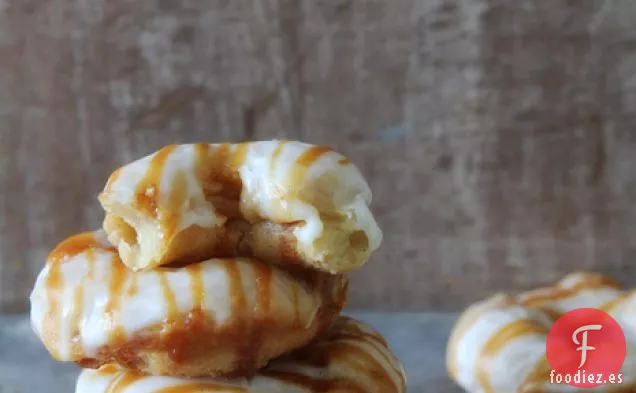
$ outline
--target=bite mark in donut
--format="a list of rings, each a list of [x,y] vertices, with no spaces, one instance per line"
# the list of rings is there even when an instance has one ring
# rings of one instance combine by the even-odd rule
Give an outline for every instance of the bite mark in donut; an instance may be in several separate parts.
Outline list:
[[[369,186],[358,170],[348,159],[326,147],[286,141],[266,141],[235,144],[210,144],[172,145],[116,170],[109,179],[99,199],[106,213],[103,226],[111,242],[116,245],[124,263],[134,270],[149,269],[166,264],[195,262],[212,257],[250,256],[272,263],[302,265],[334,273],[350,271],[361,266],[381,243],[382,235],[368,207],[372,199]]]

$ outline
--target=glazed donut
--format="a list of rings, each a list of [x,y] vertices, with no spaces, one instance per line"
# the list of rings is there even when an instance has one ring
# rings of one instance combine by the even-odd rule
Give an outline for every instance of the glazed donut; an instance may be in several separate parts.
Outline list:
[[[123,262],[134,270],[149,269],[176,261],[191,262],[214,257],[250,256],[266,262],[307,265],[313,268],[334,273],[348,272],[362,265],[380,244],[383,236],[370,210],[371,192],[367,183],[355,165],[343,156],[325,147],[285,141],[266,141],[235,144],[210,144],[172,145],[120,168],[111,175],[99,199],[106,213],[103,227],[112,243],[117,246]]]
[[[158,268],[151,271],[134,272],[124,266],[102,231],[74,236],[61,243],[48,257],[46,265],[37,278],[31,297],[31,320],[35,331],[55,360],[73,361],[84,367],[96,367],[109,363],[117,363],[129,369],[154,375],[193,376],[243,376],[254,372],[273,358],[308,343],[333,323],[345,303],[347,282],[345,276],[311,271],[289,273],[273,266],[247,258],[213,259],[179,268]]]
[[[636,331],[636,298],[633,291],[622,291],[614,280],[599,274],[584,272],[577,272],[567,276],[553,286],[529,291],[516,296],[497,294],[468,308],[463,312],[452,331],[447,350],[447,367],[450,375],[458,384],[471,393],[538,393],[559,391],[578,392],[588,390],[562,386],[550,384],[550,368],[546,356],[546,339],[551,326],[562,314],[577,308],[595,308],[603,310],[616,319],[625,331]],[[632,371],[636,365],[636,352],[628,350],[623,370],[624,377],[622,385],[607,385],[597,388],[603,392],[632,392],[636,387],[636,376]],[[630,336],[626,334],[629,349]]]
[[[156,376],[145,376],[128,371],[123,371],[113,366],[105,366],[97,370],[85,370],[79,375],[75,393],[261,393],[404,393],[406,389],[406,377],[400,363],[392,353],[384,340],[378,333],[358,322],[341,316],[338,321],[323,339],[288,356],[272,361],[268,367],[262,370],[252,378],[242,378],[230,381],[208,378],[192,379]]]

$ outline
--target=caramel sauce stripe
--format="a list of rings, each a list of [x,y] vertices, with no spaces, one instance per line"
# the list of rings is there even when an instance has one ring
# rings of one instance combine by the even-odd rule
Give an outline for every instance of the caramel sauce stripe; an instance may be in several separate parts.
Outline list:
[[[171,145],[163,148],[152,155],[149,161],[145,172],[136,187],[134,195],[134,205],[147,216],[151,218],[157,218],[161,204],[161,185],[164,169],[169,158],[172,153],[177,147],[176,145]]]
[[[133,384],[141,380],[143,376],[133,373],[129,373],[123,372],[123,373],[116,375],[110,382],[105,389],[104,393],[123,393]]]
[[[47,305],[47,310],[41,321],[42,331],[42,339],[47,348],[55,360],[62,360],[60,350],[60,324],[61,320],[60,316],[61,310],[60,288],[62,280],[61,264],[58,263],[49,265],[44,269],[48,269],[44,282]]]
[[[167,387],[157,389],[152,393],[198,393],[212,391],[216,391],[226,393],[246,393],[249,391],[247,389],[239,387],[234,387],[226,385],[222,385],[210,382],[207,383],[203,382],[198,383],[194,382],[190,383],[185,383]]]
[[[145,391],[151,393],[192,393],[211,392],[246,393],[249,391],[242,387],[238,387],[217,383],[210,381],[188,381],[184,379],[175,379],[168,377],[156,377],[139,375],[132,372],[118,370],[116,367],[105,366],[96,371],[96,376],[106,378],[106,388],[103,393],[125,393],[131,390],[134,385],[139,384],[138,390]]]
[[[311,168],[324,156],[333,150],[323,146],[311,146],[301,153],[296,159],[290,173],[288,186],[290,190],[300,191],[300,186],[307,182],[306,178],[309,173]]]
[[[551,368],[547,360],[546,356],[541,356],[534,366],[531,371],[523,382],[520,386],[520,390],[524,392],[527,391],[531,392],[536,391],[537,387],[543,385],[548,382],[550,378]]]
[[[523,304],[529,306],[538,306],[546,303],[565,300],[565,299],[574,297],[587,290],[610,289],[617,289],[611,282],[602,280],[596,280],[589,282],[585,281],[579,282],[569,288],[562,288],[557,286],[553,288],[546,288],[539,290],[532,291],[528,294],[520,296],[520,299]]]
[[[272,371],[262,371],[263,375],[274,380],[297,386],[303,388],[307,392],[336,392],[359,393],[367,393],[366,389],[359,383],[361,382],[338,379],[323,379],[291,372],[279,371]]]
[[[611,314],[617,310],[627,302],[632,296],[636,292],[632,291],[624,291],[617,296],[603,304],[603,305],[599,307],[602,310],[610,314]]]
[[[190,286],[192,293],[193,305],[192,309],[201,312],[204,308],[206,295],[203,277],[202,266],[201,264],[192,264],[186,268],[188,273],[190,277]]]
[[[499,352],[507,346],[522,338],[533,335],[538,336],[547,336],[548,329],[533,319],[521,319],[507,324],[500,329],[485,343],[476,359],[475,366],[475,378],[482,387],[485,393],[493,393],[494,391],[491,385],[489,374],[492,370],[489,369],[492,364],[492,359],[497,356]]]
[[[70,347],[71,356],[75,358],[80,357],[85,353],[80,328],[84,310],[84,289],[86,282],[86,277],[84,277],[79,285],[73,291],[72,312],[68,322],[70,330],[70,337],[71,349]]]
[[[336,347],[343,345],[349,346],[349,348],[357,348],[362,352],[369,354],[386,370],[392,370],[393,377],[395,377],[394,383],[398,383],[399,379],[399,370],[395,367],[397,360],[390,353],[385,345],[380,343],[374,335],[368,334],[356,334],[356,336],[351,336],[346,338],[338,339],[328,345]]]
[[[112,191],[113,186],[118,180],[121,175],[123,168],[124,167],[119,167],[112,173],[107,181],[107,183],[104,190],[105,193],[108,193]]]
[[[335,347],[340,347],[343,343],[351,348],[357,348],[373,357],[386,373],[389,373],[394,385],[404,387],[406,382],[402,367],[399,361],[390,350],[387,342],[376,332],[356,324],[352,321],[348,321],[344,326],[339,326],[334,328],[335,334],[329,337],[329,340],[321,344],[324,348]],[[355,357],[355,351],[352,351],[351,357]]]
[[[352,357],[356,356],[362,359],[367,368],[364,372],[370,376],[376,374],[376,379],[380,378],[378,375],[386,374],[381,378],[385,385],[391,384],[397,392],[400,386],[405,384],[400,371],[397,366],[398,362],[394,357],[388,353],[388,348],[379,348],[368,342],[363,341],[356,344],[350,342],[350,351],[352,351]],[[357,354],[355,349],[353,348],[357,348]]]
[[[292,190],[293,184],[289,184],[288,174],[280,169],[285,166],[281,162],[281,157],[284,151],[290,149],[285,149],[288,143],[287,141],[279,141],[271,154],[270,164],[268,172],[268,178],[271,179],[272,183],[284,185],[288,190]],[[280,208],[280,201],[274,198],[273,198],[268,201],[268,210],[275,221],[285,221],[288,217],[285,216],[283,209]],[[287,178],[285,179],[281,179],[281,174]]]
[[[449,356],[456,366],[456,373],[454,377],[458,381],[464,382],[468,379],[473,379],[474,375],[473,370],[478,360],[483,345],[507,325],[523,319],[529,318],[527,310],[519,306],[511,305],[503,305],[495,298],[496,304],[492,300],[478,306],[479,311],[477,317],[466,325],[461,330],[461,334],[453,336],[451,340],[451,344],[456,352]]]
[[[87,232],[70,237],[59,244],[47,257],[44,285],[44,290],[47,300],[47,310],[42,323],[43,332],[42,338],[54,359],[58,360],[69,357],[69,352],[74,353],[81,350],[83,346],[79,332],[73,326],[73,321],[80,321],[82,317],[83,299],[84,295],[82,286],[85,279],[77,283],[75,287],[67,288],[68,284],[63,271],[66,263],[88,250],[113,250],[95,237],[94,233]],[[87,256],[87,275],[92,273],[95,255],[92,253]],[[71,306],[69,315],[62,315],[63,311],[67,302],[67,297],[70,297]]]
[[[489,299],[485,300],[470,307],[461,315],[458,321],[452,330],[446,355],[446,361],[449,374],[453,379],[458,380],[459,376],[458,352],[460,344],[464,338],[484,316],[488,312],[499,307],[495,303],[497,300],[496,295]],[[511,302],[511,298],[506,297],[507,302]]]
[[[239,216],[243,187],[243,183],[240,176],[240,169],[245,163],[250,147],[250,142],[236,145],[228,144],[198,144],[193,146],[194,152],[194,171],[195,179],[199,186],[205,199],[209,202],[215,214],[221,217],[233,218]]]

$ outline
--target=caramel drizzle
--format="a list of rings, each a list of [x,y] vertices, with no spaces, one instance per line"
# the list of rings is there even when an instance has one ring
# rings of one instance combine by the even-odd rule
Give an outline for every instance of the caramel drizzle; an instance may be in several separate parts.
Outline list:
[[[203,280],[202,265],[201,263],[191,264],[186,268],[190,277],[193,302],[193,307],[186,320],[186,330],[190,331],[202,329],[205,321],[204,307],[206,294]]]
[[[459,344],[464,337],[474,326],[486,312],[490,311],[490,309],[486,310],[481,306],[473,309],[469,309],[464,315],[460,317],[460,322],[456,325],[455,330],[452,334],[447,353],[447,368],[451,377],[457,380],[458,378],[458,368],[457,357]],[[498,296],[502,296],[502,298],[498,304],[491,308],[496,310],[503,307],[507,307],[515,304],[514,300],[512,297],[505,295],[495,295]]]
[[[215,391],[231,393],[244,393],[249,391],[244,388],[218,384],[202,382],[203,383],[193,383],[169,387],[164,388],[156,390],[154,393],[199,393],[209,391]]]
[[[174,321],[178,319],[179,314],[178,309],[178,305],[176,300],[176,296],[169,284],[169,282],[166,276],[166,272],[160,271],[158,274],[159,281],[166,307],[167,315],[166,317],[168,321]]]
[[[185,174],[183,171],[176,173],[172,181],[166,205],[162,212],[163,214],[163,218],[160,222],[162,227],[162,231],[165,237],[165,241],[169,242],[172,237],[177,231],[177,227],[180,220],[180,212],[185,203],[187,196],[187,179]]]
[[[85,232],[68,238],[59,244],[47,257],[47,264],[57,264],[68,260],[90,249],[100,249],[109,251],[115,249],[99,242],[95,237],[94,232]]]
[[[347,158],[340,158],[337,162],[338,165],[342,166],[346,166],[353,163]]]
[[[61,318],[60,317],[60,294],[63,288],[63,280],[60,263],[51,263],[48,274],[45,281],[45,285],[48,303],[48,309],[44,319],[44,323],[43,340],[52,356],[56,360],[61,361],[59,349],[59,335]]]
[[[369,379],[373,379],[373,384],[377,386],[392,386],[391,390],[396,392],[400,390],[398,385],[388,374],[382,364],[369,353],[356,345],[341,341],[330,346],[329,351],[329,356],[334,358],[347,359],[356,359],[356,362],[350,362],[349,367],[356,368],[361,372],[367,375]],[[387,359],[388,364],[393,365],[394,362]]]
[[[242,278],[238,264],[232,260],[224,260],[223,264],[229,279],[229,298],[232,310],[236,311],[238,320],[244,321],[247,308],[247,299],[245,298],[244,289],[242,281]]]
[[[178,304],[176,299],[176,295],[170,286],[165,270],[158,272],[159,283],[166,307],[166,316],[165,320],[166,328],[164,332],[166,335],[165,343],[171,360],[176,363],[182,362],[187,355],[188,350],[187,341],[187,337],[181,333],[183,327],[180,322]]]
[[[615,298],[600,307],[600,309],[604,311],[609,313],[610,312],[614,309],[618,307],[634,294],[633,293],[632,291],[627,291],[623,292]]]
[[[203,279],[202,271],[202,267],[201,263],[198,263],[187,266],[187,271],[190,277],[192,294],[193,302],[193,309],[197,309],[202,310],[204,305],[205,297],[205,289]]]
[[[369,346],[388,364],[394,365],[395,361],[389,353],[387,353],[388,345],[384,339],[375,334],[362,331],[358,326],[351,325],[341,330],[336,329],[336,331],[329,337],[329,341],[335,342],[333,345],[350,345],[346,343],[340,343],[340,341],[356,341]],[[403,378],[400,371],[396,367],[395,371]]]
[[[123,372],[117,376],[109,383],[104,392],[105,393],[122,393],[129,387],[134,383],[142,379],[143,376],[135,373],[129,372]]]
[[[105,187],[105,192],[109,192],[112,190],[113,184],[117,181],[121,174],[123,169],[123,167],[119,167],[113,172],[109,178]]]
[[[569,288],[563,288],[558,285],[545,292],[541,290],[535,290],[520,296],[520,304],[541,311],[555,322],[562,314],[559,310],[544,304],[555,300],[559,300],[575,296],[585,290],[607,288],[620,288],[617,282],[607,277],[593,274],[588,274],[583,276],[581,281]],[[455,334],[449,345],[447,364],[450,376],[457,380],[457,347],[464,336],[484,313],[476,310],[462,318],[466,318]],[[545,367],[544,363],[539,363],[530,375],[525,383],[532,383],[545,378]],[[599,308],[608,312],[617,306],[629,297],[629,293],[623,293]],[[546,334],[546,328],[533,320],[523,320],[532,322],[535,327],[526,327],[529,331],[520,332],[519,336],[527,334]],[[493,390],[488,386],[486,371],[483,366],[478,365],[477,377],[487,393]],[[492,338],[501,340],[501,333]],[[480,365],[487,363],[480,358]],[[518,337],[512,337],[505,340],[512,340]],[[516,321],[519,323],[524,321]]]
[[[270,179],[276,179],[276,174],[281,156],[285,146],[288,144],[288,141],[278,141],[271,155],[269,166],[268,174]],[[269,202],[273,217],[272,216],[273,220],[278,221],[285,221],[287,218],[284,211],[281,210],[278,205],[281,202],[273,201]],[[279,256],[281,259],[285,259],[281,253]],[[281,245],[279,243],[279,251]],[[281,243],[285,243],[283,240]]]
[[[236,169],[243,165],[246,160],[250,146],[250,142],[246,143],[242,143],[235,145],[235,149],[229,161],[229,164],[231,167]]]
[[[127,295],[131,297],[136,295],[138,292],[138,275],[136,274],[132,274],[131,277],[130,284],[127,291]]]
[[[117,366],[109,364],[101,367],[95,372],[99,375],[110,376],[113,378],[108,385],[104,393],[122,393],[134,383],[146,378],[154,378],[151,376],[145,376],[132,371],[121,370]],[[231,393],[244,393],[248,391],[244,388],[218,384],[211,382],[193,382],[190,383],[167,387],[154,390],[153,393],[197,393],[207,391],[221,391]]]
[[[229,279],[229,294],[230,308],[237,325],[236,331],[241,332],[242,341],[237,344],[238,358],[242,361],[247,363],[254,355],[255,351],[260,344],[255,337],[253,325],[247,316],[248,304],[244,291],[244,287],[240,270],[239,264],[232,260],[224,260],[224,267]],[[250,364],[245,364],[247,369]]]
[[[81,321],[83,316],[84,300],[84,288],[86,276],[82,281],[75,289],[73,295],[72,314],[70,318],[71,334],[71,352],[74,358],[76,356],[83,356],[84,352],[83,343],[80,330]]]
[[[561,316],[563,314],[557,309],[551,307],[545,306],[541,306],[536,308],[537,310],[543,312],[552,322],[556,322]]]
[[[151,159],[147,171],[140,181],[135,191],[134,204],[139,210],[149,217],[158,219],[161,208],[160,191],[161,180],[167,160],[170,155],[178,146],[176,145],[169,145],[157,151]],[[164,229],[163,221],[161,227],[165,240],[170,239],[173,233],[167,232],[173,227],[170,225]]]
[[[233,149],[231,144],[210,145],[206,144],[194,144],[196,177],[202,189],[206,200],[212,204],[216,212],[224,217],[233,218],[240,217],[240,201],[242,190],[242,183],[238,169],[245,162],[248,144],[240,144]]]
[[[501,349],[511,342],[521,337],[531,335],[547,335],[547,328],[536,321],[531,319],[521,319],[508,324],[498,331],[484,346],[478,356],[476,363],[476,379],[480,384],[486,393],[493,392],[488,375],[488,367],[490,364],[490,359],[496,355]]]
[[[256,288],[256,299],[257,297],[256,316],[257,320],[261,321],[269,316],[269,312],[272,300],[271,295],[273,271],[271,267],[263,263],[254,263]]]
[[[96,370],[97,375],[102,376],[107,376],[117,374],[121,369],[115,364],[107,364],[103,366]]]
[[[329,335],[318,345],[305,347],[293,352],[286,358],[289,363],[296,365],[304,365],[312,367],[332,369],[328,366],[337,359],[349,362],[347,368],[368,375],[366,379],[370,379],[375,386],[383,386],[385,391],[402,392],[406,386],[406,379],[398,362],[390,353],[388,346],[384,340],[376,334],[362,330],[354,321],[342,316],[331,329]],[[373,353],[382,359],[391,369],[387,370],[383,364],[375,358]],[[390,373],[392,372],[397,378],[397,384]],[[393,389],[388,388],[393,385]]]
[[[300,307],[299,300],[298,286],[296,285],[291,285],[292,295],[292,303],[294,314],[294,323],[299,324],[301,323]]]
[[[351,340],[372,341],[377,343],[384,347],[388,347],[388,344],[384,338],[375,333],[365,331],[352,323],[347,322],[347,324],[342,329],[337,329],[331,334],[330,338],[333,340]]]
[[[321,158],[323,155],[332,151],[331,149],[323,146],[315,146],[310,147],[301,154],[296,160],[296,164],[305,168],[308,168]]]
[[[551,368],[547,360],[547,356],[542,356],[537,362],[522,384],[520,391],[532,391],[533,386],[542,382],[548,381],[550,377]]]
[[[97,240],[92,232],[86,232],[68,238],[59,244],[48,256],[46,263],[49,267],[49,271],[44,283],[46,294],[47,292],[48,307],[47,312],[44,318],[43,335],[43,340],[49,351],[54,359],[60,360],[59,343],[59,335],[61,319],[61,302],[60,295],[64,287],[62,269],[62,263],[86,251],[94,249],[110,249],[102,244]],[[73,296],[75,300],[83,298],[83,291],[81,282],[79,288],[75,290]],[[81,318],[81,315],[74,315],[82,309],[80,303],[80,308],[74,310],[73,318]],[[71,333],[75,336],[75,332]],[[71,350],[74,350],[73,345]]]
[[[296,190],[298,184],[302,183],[310,167],[316,162],[325,154],[333,151],[327,147],[314,145],[308,148],[302,153],[299,156],[296,160],[295,164],[292,168],[292,176],[290,176],[290,182],[289,186],[291,190]]]
[[[118,343],[124,340],[126,336],[123,326],[120,323],[120,304],[123,294],[123,290],[128,277],[128,270],[116,254],[112,256],[111,267],[112,271],[111,271],[108,295],[108,302],[105,308],[105,313],[110,323],[111,331],[109,335],[109,341],[113,343]]]
[[[569,288],[563,288],[558,286],[551,288],[552,290],[544,293],[530,294],[526,297],[522,299],[522,304],[529,306],[538,306],[547,302],[573,297],[585,290],[608,288],[619,288],[619,285],[615,281],[603,276],[589,276],[588,279],[582,281]]]
[[[276,146],[272,154],[269,170],[271,176],[273,177],[276,171],[277,165],[283,150],[288,141],[279,141]]]
[[[94,279],[94,274],[96,261],[95,254],[95,249],[91,248],[87,250],[86,251],[86,257],[88,268],[88,273],[86,279],[88,281],[90,281]],[[113,251],[115,251],[114,248]]]
[[[135,192],[135,205],[148,216],[154,218],[158,217],[160,202],[158,197],[160,196],[160,184],[167,160],[170,155],[178,146],[176,145],[169,145],[156,152],[150,161],[147,171],[140,181]]]
[[[335,392],[366,393],[367,391],[359,382],[347,379],[338,378],[330,379],[321,379],[315,378],[305,375],[298,374],[290,372],[269,370],[261,372],[262,375],[273,379],[295,385],[307,390],[309,392]],[[395,390],[395,392],[400,392],[400,390]]]

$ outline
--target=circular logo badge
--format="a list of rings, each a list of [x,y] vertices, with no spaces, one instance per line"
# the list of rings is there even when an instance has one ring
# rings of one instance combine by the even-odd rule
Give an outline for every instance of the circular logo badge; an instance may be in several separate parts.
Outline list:
[[[546,344],[546,354],[548,363],[553,371],[551,378],[553,383],[566,383],[572,386],[582,388],[592,388],[608,383],[614,383],[626,357],[626,342],[624,333],[616,320],[606,313],[597,309],[587,308],[579,308],[566,313],[555,322],[548,334]]]

